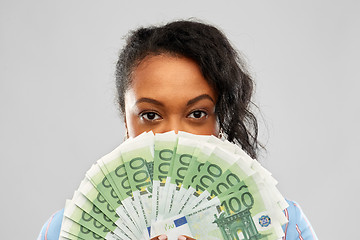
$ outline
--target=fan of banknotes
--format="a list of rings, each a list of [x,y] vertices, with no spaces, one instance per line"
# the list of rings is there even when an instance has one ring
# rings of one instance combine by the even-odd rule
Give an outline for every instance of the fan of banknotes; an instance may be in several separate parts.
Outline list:
[[[149,132],[127,140],[114,150],[97,161],[87,172],[85,177],[71,199],[66,202],[60,235],[60,239],[141,239],[148,240],[161,234],[167,234],[169,240],[176,239],[181,234],[200,240],[225,239],[280,239],[283,235],[282,225],[288,222],[282,211],[289,205],[276,188],[277,181],[258,162],[250,157],[238,146],[225,140],[221,140],[213,136],[194,135],[186,132],[172,132],[157,134]]]

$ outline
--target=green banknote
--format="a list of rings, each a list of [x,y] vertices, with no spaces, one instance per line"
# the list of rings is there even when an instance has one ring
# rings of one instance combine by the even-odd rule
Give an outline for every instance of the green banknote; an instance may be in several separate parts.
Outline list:
[[[121,226],[123,222],[122,220],[113,208],[106,200],[103,196],[92,184],[86,177],[81,183],[78,189],[75,193],[73,199],[75,203],[81,207],[86,207],[85,205],[87,201],[82,198],[84,197],[96,207],[104,214],[104,217],[108,218],[113,222],[119,226]],[[81,194],[82,196],[79,195]]]
[[[114,233],[119,236],[124,236],[130,239],[135,239],[136,237],[126,225],[124,221],[117,215],[115,211],[111,212],[113,213],[110,219],[110,217],[109,217],[97,207],[83,195],[80,192],[76,191],[75,192],[72,200],[75,205],[85,212],[91,216],[107,228]],[[117,221],[113,221],[114,218]]]
[[[203,173],[199,173],[199,179],[197,179],[199,186],[202,190],[201,196],[196,193],[194,188],[191,188],[194,193],[193,197],[197,197],[193,203],[191,207],[196,207],[201,204],[205,204],[205,203],[221,193],[225,191],[238,184],[239,182],[246,181],[247,178],[255,173],[252,169],[242,164],[241,157],[225,151],[221,154],[217,154],[219,155],[214,159],[219,163],[227,162],[228,169],[226,166],[223,166],[224,170],[220,170],[215,163],[210,169],[210,164],[202,169]],[[218,175],[214,174],[215,170],[210,170],[213,169],[218,169]],[[219,156],[226,158],[227,160],[218,159]],[[203,178],[203,180],[200,179]]]
[[[184,191],[180,191],[185,177],[187,174],[187,172],[193,158],[193,156],[199,142],[196,138],[202,137],[204,136],[200,136],[192,135],[182,132],[179,133],[177,146],[175,156],[173,162],[172,170],[170,176],[170,182],[169,186],[167,190],[167,200],[165,206],[165,213],[167,217],[172,216],[176,214],[176,210],[179,206],[178,204],[182,196]]]
[[[254,194],[250,193],[255,189],[250,189],[243,183],[238,183],[236,191],[235,186],[227,190],[228,194],[222,194],[212,199],[211,203],[203,207],[198,207],[191,212],[185,215],[179,215],[169,220],[161,222],[155,223],[153,236],[161,232],[166,232],[171,235],[173,230],[186,224],[191,233],[187,235],[197,239],[226,239],[277,239],[281,238],[283,234],[276,220],[261,200],[262,198],[256,190]],[[170,220],[174,221],[169,224]]]
[[[151,222],[152,200],[152,186],[154,158],[154,136],[152,132],[143,135],[135,140],[135,139],[129,144],[124,144],[122,151],[122,156],[124,163],[125,168],[128,178],[132,192],[132,195],[135,200],[136,208],[141,211],[139,212],[141,228],[143,232],[147,233],[149,238]]]
[[[111,206],[115,209],[119,216],[125,217],[128,216],[127,212],[124,206],[123,207],[123,203],[110,183],[109,179],[105,176],[98,163],[96,163],[87,171],[86,176],[88,179],[93,185],[102,195]]]
[[[248,239],[280,239],[283,235],[282,225],[288,221],[282,212],[288,204],[276,187],[277,182],[267,170],[243,151],[239,146],[212,136],[203,136],[182,132],[171,132],[156,134],[149,132],[127,140],[111,152],[100,159],[86,172],[86,176],[71,200],[66,204],[61,234],[61,239],[147,239],[162,234],[167,234],[170,240],[182,234],[198,239]]]
[[[64,226],[61,228],[65,231],[73,235],[77,235],[82,238],[87,239],[97,238],[99,236],[105,239],[125,239],[125,236],[119,236],[115,234],[91,216],[82,210],[74,204],[71,200],[67,200],[64,212],[64,217],[63,222]],[[66,221],[67,219],[72,221]]]
[[[188,170],[183,182],[182,188],[185,190],[183,195],[176,209],[176,213],[180,213],[184,211],[185,207],[191,209],[189,205],[190,202],[192,202],[196,196],[194,196],[195,189],[191,186],[194,182],[205,163],[210,156],[214,150],[216,146],[212,144],[206,142],[198,145],[198,147],[195,151],[193,155],[192,159],[188,168]],[[198,195],[202,194],[198,191]]]
[[[147,233],[143,234],[140,222],[140,210],[136,208],[135,200],[133,197],[131,187],[128,178],[124,163],[121,154],[121,150],[124,145],[121,145],[109,154],[99,160],[98,162],[101,169],[108,179],[119,198],[121,202],[124,209],[120,209],[122,210],[117,212],[124,220],[127,224],[127,225],[136,236],[140,237],[140,235],[146,236]],[[132,140],[131,139],[126,142],[131,144]]]
[[[199,157],[197,160],[202,166],[193,178],[193,180],[188,190],[192,195],[188,202],[180,203],[184,206],[184,213],[191,211],[191,209],[196,207],[200,205],[203,200],[210,196],[209,192],[206,189],[219,178],[220,178],[227,169],[233,164],[237,161],[237,156],[219,147],[213,148],[209,157],[203,158]],[[206,148],[202,148],[205,154],[207,152]]]
[[[60,232],[59,240],[86,240],[84,239],[69,233],[62,230]]]
[[[77,236],[79,239],[94,240],[105,239],[105,238],[99,235],[76,222],[66,217],[64,217],[62,223],[60,239],[64,238],[68,239],[69,234],[73,236]],[[114,235],[109,234],[106,239],[110,239],[114,240],[119,239]]]
[[[276,179],[273,178],[271,173],[266,169],[257,161],[253,159],[248,155],[238,146],[234,145],[236,148],[236,154],[240,156],[243,162],[243,164],[245,164],[249,166],[255,171],[259,173],[259,175],[263,180],[266,185],[267,188],[271,189],[270,194],[272,194],[277,200],[278,206],[282,209],[284,209],[288,207],[288,203],[276,187],[277,183],[278,183]]]
[[[153,184],[152,191],[153,189],[152,200],[152,208],[151,221],[155,222],[158,220],[164,219],[165,215],[165,207],[167,199],[168,190],[170,183],[171,165],[174,161],[177,146],[178,136],[174,131],[170,131],[162,134],[156,134],[154,138],[154,157],[153,180]]]

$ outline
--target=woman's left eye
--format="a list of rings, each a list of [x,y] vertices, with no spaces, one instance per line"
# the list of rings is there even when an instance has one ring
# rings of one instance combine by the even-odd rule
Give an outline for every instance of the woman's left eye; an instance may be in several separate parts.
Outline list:
[[[200,119],[208,116],[208,115],[205,111],[197,110],[195,111],[194,111],[188,115],[188,117],[196,119]]]

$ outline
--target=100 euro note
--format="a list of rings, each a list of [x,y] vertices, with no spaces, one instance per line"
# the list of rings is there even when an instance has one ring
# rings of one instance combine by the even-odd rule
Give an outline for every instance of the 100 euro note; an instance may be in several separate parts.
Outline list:
[[[67,200],[65,205],[64,216],[62,226],[62,230],[71,234],[80,236],[81,238],[88,239],[96,238],[99,236],[105,239],[114,239],[118,240],[126,238],[123,235],[119,236],[114,233],[90,215],[85,212],[75,205],[71,200]]]
[[[170,232],[177,227],[176,222],[180,220],[180,222],[185,223],[191,232],[190,236],[196,239],[218,240],[219,239],[278,239],[283,235],[279,230],[280,225],[276,221],[271,212],[263,201],[259,190],[248,187],[242,183],[239,183],[237,191],[227,194],[220,195],[212,199],[210,203],[203,207],[199,206],[190,213],[183,215],[179,215],[170,219],[174,222],[169,226],[169,219],[154,224],[154,236],[163,232]],[[275,223],[272,223],[272,218]]]
[[[219,149],[213,151],[216,153],[212,153],[212,157],[207,158],[201,157],[198,166],[201,166],[201,171],[197,171],[197,175],[193,183],[192,191],[196,197],[202,196],[198,199],[206,200],[208,198],[209,200],[215,197],[214,188],[222,192],[241,181],[240,179],[245,179],[256,186],[256,182],[248,180],[247,177],[254,173],[244,162],[240,161],[239,156],[232,155],[225,151]],[[280,236],[282,232],[281,226],[284,222],[284,216],[281,209],[277,208],[277,211],[270,213],[273,217],[273,221],[277,221],[280,223],[275,228],[273,235]],[[201,207],[206,206],[205,202],[197,201],[199,203],[194,205],[196,201],[191,204],[184,204],[193,208],[200,204]],[[276,209],[270,200],[267,204],[268,208],[266,209]],[[268,198],[269,194],[265,196],[260,196],[264,198]],[[232,171],[225,168],[232,168]],[[185,213],[192,210],[188,209]],[[254,194],[258,194],[255,190]],[[209,152],[208,150],[202,153]],[[203,163],[200,162],[202,158]]]
[[[279,208],[276,201],[269,192],[269,189],[267,189],[265,183],[261,179],[259,173],[255,173],[243,181],[237,184],[215,197],[210,201],[215,201],[228,198],[232,199],[231,198],[232,195],[235,195],[245,191],[244,195],[241,196],[243,201],[243,196],[248,197],[247,205],[246,207],[250,206],[250,212],[257,231],[263,235],[268,235],[272,238],[279,238],[284,235],[282,225],[286,223],[287,220],[281,208]],[[247,203],[244,201],[244,205]],[[231,204],[231,201],[228,203]]]
[[[118,196],[125,210],[125,215],[119,215],[123,217],[126,224],[137,237],[137,239],[143,238],[147,240],[147,233],[143,232],[144,228],[140,221],[141,216],[139,214],[141,210],[137,208],[137,204],[133,196],[130,184],[123,160],[121,155],[121,150],[125,144],[122,144],[117,148],[109,154],[99,160],[99,165],[102,170],[109,180],[114,190]],[[126,142],[131,143],[133,139],[130,139]]]
[[[165,207],[165,213],[167,217],[173,216],[179,206],[179,202],[183,195],[185,191],[180,191],[182,186],[183,181],[186,175],[191,162],[193,158],[194,153],[198,147],[199,142],[200,139],[206,142],[208,136],[204,136],[194,135],[182,132],[179,132],[178,142],[174,158],[170,175],[170,181],[169,186],[167,190],[167,199]]]
[[[174,131],[164,133],[160,134],[156,134],[154,138],[154,158],[153,179],[153,183],[152,208],[151,221],[154,222],[164,219],[165,215],[165,207],[167,198],[168,188],[170,181],[170,176],[171,172],[170,170],[171,164],[174,160],[175,154],[177,148],[177,144],[178,136]]]
[[[263,204],[260,206],[264,206],[268,214],[272,216],[273,222],[277,221],[280,224],[275,224],[274,230],[276,237],[282,234],[281,225],[285,223],[286,219],[282,211],[284,209],[275,204],[279,199],[274,198],[270,188],[267,188],[268,184],[262,180],[265,180],[259,176],[261,175],[250,168],[248,164],[243,160],[241,156],[232,154],[225,150],[216,148],[211,156],[204,165],[193,184],[194,188],[199,188],[202,192],[198,198],[190,204],[192,208],[197,201],[195,207],[200,206],[202,207],[208,204],[206,202],[217,197],[220,193],[224,197],[230,194],[228,190],[240,183],[245,183],[249,190],[251,189],[250,193],[258,197],[258,202],[263,199]],[[259,219],[254,222],[258,223]],[[261,188],[257,188],[260,186],[264,186]],[[236,191],[240,191],[240,189],[236,189]],[[256,210],[252,210],[252,212],[256,212]],[[261,213],[258,212],[257,215]]]
[[[207,188],[221,177],[231,165],[238,161],[238,156],[224,149],[216,147],[211,155],[205,163],[191,185],[192,189],[197,190],[193,196],[197,197],[190,203],[189,207],[194,208],[198,206],[210,196],[210,194]]]
[[[281,209],[284,209],[288,207],[288,203],[276,187],[277,183],[278,183],[276,179],[273,178],[271,173],[260,164],[257,160],[253,159],[248,155],[238,146],[234,144],[233,144],[236,148],[236,149],[235,153],[241,157],[241,159],[245,165],[250,166],[254,171],[259,172],[259,173],[266,185],[269,190],[270,188],[270,192],[277,200],[278,204]]]
[[[96,240],[105,239],[87,228],[72,220],[64,216],[62,222],[62,227],[60,233],[59,239],[74,239],[79,240],[77,239]],[[116,237],[112,237],[112,239],[116,240]]]
[[[213,137],[188,134],[176,134],[172,132],[154,135],[151,131],[129,140],[96,162],[86,174],[86,177],[75,194],[64,216],[67,228],[62,229],[63,237],[78,239],[149,239],[149,237],[165,233],[176,234],[180,233],[201,239],[227,239],[226,234],[232,231],[231,236],[246,239],[251,236],[253,238],[276,239],[283,235],[281,225],[287,221],[282,212],[286,202],[276,188],[276,182],[268,171],[247,155],[237,145]],[[170,229],[178,229],[177,233]],[[230,226],[230,220],[235,224]],[[101,227],[104,232],[99,233]],[[100,228],[94,228],[94,224]],[[83,232],[88,232],[86,236]]]
[[[154,145],[154,136],[152,132],[149,132],[135,139],[129,144],[124,143],[122,150],[122,157],[128,178],[130,185],[133,197],[135,200],[136,208],[140,210],[139,215],[141,215],[140,222],[143,232],[147,233],[147,237],[151,236],[150,235],[151,220],[152,202],[152,189],[153,169],[154,151],[153,153]]]
[[[187,173],[182,181],[182,187],[183,193],[176,208],[173,211],[175,215],[179,213],[183,212],[184,209],[189,207],[189,203],[194,199],[194,189],[191,189],[191,184],[193,183],[201,169],[204,163],[210,156],[215,148],[215,145],[205,142],[199,143],[193,154],[192,158],[189,165],[187,169]]]
[[[62,230],[60,232],[59,240],[84,240],[84,239],[69,233]],[[99,237],[99,239],[104,239],[100,237]]]
[[[101,193],[104,198],[112,207],[117,212],[118,216],[122,217],[123,218],[127,218],[128,214],[127,211],[123,205],[123,202],[122,202],[107,178],[102,171],[100,167],[96,162],[91,168],[87,171],[86,176],[96,189]],[[136,236],[138,232],[134,232],[137,229],[132,228],[133,232]]]
[[[241,161],[241,157],[225,150],[220,149],[216,148],[206,163],[197,175],[189,189],[194,193],[192,196],[196,200],[193,200],[187,209],[196,207],[201,204],[206,204],[206,202],[240,182],[245,181],[250,176],[254,174],[255,172]],[[195,192],[196,189],[200,189],[200,191]]]
[[[284,209],[289,206],[287,202],[284,198],[277,188],[276,189],[277,182],[272,176],[270,172],[266,169],[256,160],[252,158],[239,146],[226,140],[221,146],[227,150],[231,149],[231,152],[233,152],[239,157],[239,161],[235,165],[231,167],[231,171],[229,172],[236,172],[237,175],[243,179],[247,176],[251,175],[251,171],[253,172],[257,172],[261,178],[263,183],[265,184],[268,191],[272,196],[277,201],[280,208]],[[234,166],[237,170],[234,171]],[[216,144],[219,146],[221,144]],[[225,178],[224,177],[220,181]]]
[[[122,159],[121,152],[123,145],[121,145],[109,154],[99,160],[98,163],[101,169],[109,181],[113,188],[123,205],[125,215],[122,216],[127,224],[130,226],[133,232],[137,232],[138,239],[142,234],[145,238],[146,236],[142,231],[140,225],[140,218],[139,211],[136,207],[135,201],[133,197],[129,181],[127,175],[124,163]]]
[[[201,204],[204,199],[211,195],[205,190],[230,167],[237,160],[236,156],[235,156],[227,151],[212,145],[211,151],[205,144],[197,159],[198,168],[194,169],[190,172],[192,180],[188,189],[188,193],[190,193],[191,198],[188,198],[188,201],[182,202],[180,203],[185,207],[181,211],[187,212]],[[206,155],[210,153],[209,157]]]
[[[72,201],[75,205],[85,212],[91,216],[103,225],[112,232],[116,234],[117,236],[121,236],[128,239],[134,239],[136,238],[134,234],[127,227],[124,223],[125,223],[116,213],[115,211],[112,211],[112,213],[109,217],[97,207],[78,191],[75,191]]]
[[[215,188],[223,187],[221,188],[232,186],[236,181],[243,180],[246,182],[248,177],[256,172],[260,173],[256,176],[262,176],[261,180],[261,184],[265,184],[268,195],[273,201],[277,202],[280,209],[280,218],[283,217],[282,222],[284,222],[284,216],[281,211],[287,207],[287,203],[275,186],[276,182],[271,176],[268,171],[261,166],[257,161],[252,159],[241,150],[236,149],[236,152],[242,151],[242,154],[234,154],[222,148],[217,147],[214,151],[212,155],[203,166],[197,177],[194,180],[191,186],[196,189],[199,189],[203,192],[198,196],[198,191],[194,195],[198,197],[197,199],[188,205],[191,209],[192,208],[204,203],[202,202],[214,195],[212,192]],[[253,166],[254,170],[249,166]],[[233,145],[232,143],[227,145]]]
[[[86,198],[88,202],[92,203],[94,207],[95,207],[101,211],[106,219],[109,219],[117,225],[122,230],[130,235],[129,231],[131,232],[128,225],[124,224],[123,219],[119,217],[119,216],[110,204],[106,200],[103,196],[97,189],[93,187],[92,183],[86,178],[81,182],[81,183],[78,189],[75,193],[73,199],[76,205],[77,205],[81,208],[89,208],[86,205],[86,200],[83,198]]]

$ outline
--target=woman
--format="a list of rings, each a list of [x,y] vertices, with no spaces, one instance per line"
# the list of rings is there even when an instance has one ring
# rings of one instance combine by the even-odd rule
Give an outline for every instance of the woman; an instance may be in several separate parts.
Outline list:
[[[230,141],[240,145],[251,157],[256,158],[259,145],[257,138],[257,122],[255,117],[250,111],[253,88],[253,81],[247,72],[236,51],[231,45],[225,36],[215,27],[198,22],[190,21],[176,21],[160,27],[141,28],[131,33],[119,57],[116,69],[116,83],[120,110],[123,115],[128,137],[134,137],[145,131],[166,132],[171,130],[180,131],[185,131],[196,134],[209,135],[224,137]],[[290,206],[284,212],[290,223],[283,226],[285,234],[285,239],[317,239],[310,225],[296,203],[288,201]],[[38,239],[57,239],[60,229],[63,210],[52,216],[44,226]],[[158,239],[167,239],[162,234]],[[187,239],[183,235],[178,239]]]

